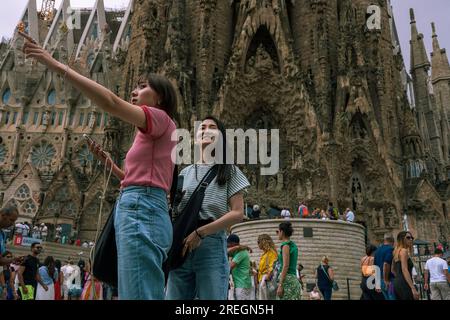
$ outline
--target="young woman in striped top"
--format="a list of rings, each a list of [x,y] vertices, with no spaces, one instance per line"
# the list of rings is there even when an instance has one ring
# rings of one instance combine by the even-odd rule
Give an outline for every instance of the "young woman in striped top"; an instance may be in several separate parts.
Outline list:
[[[199,215],[200,227],[189,235],[185,240],[185,253],[187,257],[183,265],[169,273],[166,296],[167,300],[191,300],[197,298],[201,300],[227,300],[229,268],[226,245],[226,230],[231,226],[242,221],[244,214],[244,205],[243,194],[249,183],[246,177],[236,166],[228,164],[219,164],[218,174],[206,188],[205,195]],[[202,152],[202,159],[206,158],[207,151],[213,144],[218,142],[221,134],[223,138],[223,159],[226,159],[226,138],[224,125],[214,117],[207,117],[202,122],[195,139]],[[183,185],[184,195],[178,207],[180,212],[199,183],[214,164],[202,162],[187,167],[179,174],[184,176]]]

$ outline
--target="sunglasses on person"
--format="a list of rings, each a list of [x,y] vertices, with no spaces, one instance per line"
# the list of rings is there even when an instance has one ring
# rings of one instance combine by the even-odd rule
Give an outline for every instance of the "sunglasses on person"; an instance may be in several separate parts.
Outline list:
[[[39,246],[37,246],[36,249],[41,250],[43,250],[43,247]]]
[[[409,236],[404,237],[408,240],[414,240],[414,237],[410,236]]]

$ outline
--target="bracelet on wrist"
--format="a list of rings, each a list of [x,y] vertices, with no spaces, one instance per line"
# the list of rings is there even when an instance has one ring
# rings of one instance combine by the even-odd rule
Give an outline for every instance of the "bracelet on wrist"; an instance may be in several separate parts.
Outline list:
[[[202,240],[205,238],[201,236],[197,229],[196,228],[195,232],[198,237]]]

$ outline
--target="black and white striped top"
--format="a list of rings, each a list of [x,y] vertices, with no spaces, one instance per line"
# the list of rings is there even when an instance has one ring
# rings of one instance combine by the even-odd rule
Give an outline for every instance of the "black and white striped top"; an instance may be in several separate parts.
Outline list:
[[[217,177],[214,178],[205,191],[205,195],[199,217],[201,220],[218,219],[230,211],[228,200],[234,195],[240,192],[246,193],[247,189],[250,185],[249,181],[238,167],[234,165],[231,176],[225,185],[219,186],[217,182]],[[179,212],[181,212],[195,189],[208,171],[213,166],[210,164],[204,164],[200,165],[191,165],[187,167],[180,172],[180,175],[184,176],[183,187],[183,192],[186,191],[178,207]]]

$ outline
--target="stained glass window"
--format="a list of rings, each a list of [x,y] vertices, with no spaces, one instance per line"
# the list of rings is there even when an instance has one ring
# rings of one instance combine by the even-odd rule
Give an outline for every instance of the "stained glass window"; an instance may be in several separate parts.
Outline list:
[[[22,184],[17,190],[15,194],[15,196],[17,199],[24,200],[30,198],[30,191],[29,187],[25,184]]]
[[[93,63],[95,57],[93,53],[92,53],[88,55],[87,59],[87,63],[89,67],[91,67]]]
[[[83,126],[84,120],[84,113],[80,113],[79,122],[79,126]]]
[[[96,126],[99,127],[100,127],[101,123],[101,115],[102,114],[98,113],[96,115]]]
[[[61,111],[59,112],[58,125],[59,126],[61,126],[63,122],[63,119],[64,113],[65,112]]]
[[[22,208],[25,213],[30,215],[34,215],[35,214],[37,210],[37,206],[35,204],[32,199],[28,199],[23,205]]]
[[[64,206],[62,214],[63,213],[64,215],[75,216],[77,213],[77,207],[74,202],[70,202]]]
[[[11,91],[8,87],[3,93],[2,97],[2,101],[5,105],[6,104],[9,102],[11,95]]]
[[[57,104],[56,103],[56,92],[53,88],[52,90],[50,90],[47,96],[47,100],[48,104],[53,105]]]
[[[8,124],[9,122],[10,117],[10,113],[8,110],[5,115],[5,124]]]
[[[50,144],[44,141],[40,143],[42,144],[36,145],[34,146],[31,155],[31,160],[33,165],[38,168],[41,167],[45,166],[50,164],[56,152],[55,148]]]
[[[65,185],[58,189],[58,190],[55,197],[55,200],[60,201],[65,201],[69,199],[70,198],[68,190],[68,187]]]
[[[22,120],[22,124],[26,124],[28,120],[29,114],[29,112],[27,111],[23,113]]]
[[[33,125],[37,125],[38,121],[39,114],[38,112],[34,112],[33,117]]]
[[[59,214],[60,210],[60,203],[55,201],[53,201],[48,205],[47,210],[47,212],[51,215]]]

